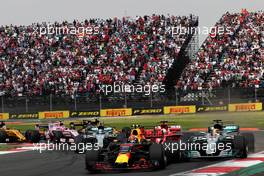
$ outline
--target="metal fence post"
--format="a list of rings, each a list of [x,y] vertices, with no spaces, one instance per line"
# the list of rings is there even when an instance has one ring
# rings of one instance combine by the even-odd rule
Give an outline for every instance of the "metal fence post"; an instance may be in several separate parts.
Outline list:
[[[76,92],[74,95],[74,108],[76,112],[77,110],[77,105],[76,96]]]
[[[124,96],[125,104],[125,108],[127,108],[127,96],[125,91]]]
[[[1,96],[1,110],[3,114],[4,112],[4,98],[5,97]]]
[[[176,86],[175,88],[175,102],[177,106],[178,104],[178,94]]]
[[[228,104],[231,104],[231,97],[230,86],[228,86]]]
[[[50,110],[51,112],[53,108],[52,105],[52,94],[50,94]]]
[[[102,98],[100,93],[99,100],[99,107],[101,111],[102,108]]]
[[[202,91],[202,105],[205,105],[205,102],[204,97],[205,99],[204,91]]]
[[[28,100],[27,95],[25,100],[26,102],[25,101],[26,107],[26,111],[28,114]]]
[[[153,102],[152,95],[152,91],[150,91],[150,103],[151,109],[153,106]]]

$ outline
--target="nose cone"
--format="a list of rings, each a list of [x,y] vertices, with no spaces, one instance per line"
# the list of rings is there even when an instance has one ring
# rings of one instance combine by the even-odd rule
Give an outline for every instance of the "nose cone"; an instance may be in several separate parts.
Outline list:
[[[126,154],[120,153],[117,158],[115,162],[117,164],[127,164],[129,160],[130,156],[130,153],[124,153]]]

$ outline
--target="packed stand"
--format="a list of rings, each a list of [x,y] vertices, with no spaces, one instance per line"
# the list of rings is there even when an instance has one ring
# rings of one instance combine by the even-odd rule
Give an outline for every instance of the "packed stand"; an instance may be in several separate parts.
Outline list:
[[[153,15],[133,18],[125,17],[121,19],[116,18],[104,20],[100,19],[92,19],[81,22],[75,20],[72,23],[65,21],[61,23],[37,23],[27,26],[0,26],[0,91],[13,96],[21,96],[25,95],[29,96],[50,94],[51,93],[58,95],[69,95],[80,94],[93,95],[99,92],[99,85],[105,84],[122,83],[132,84],[136,82],[145,83],[162,82],[167,70],[173,62],[183,43],[186,35],[173,35],[169,32],[171,27],[180,25],[187,26],[192,22],[191,17],[166,16],[160,15]],[[66,33],[63,29],[82,28],[92,27],[94,33],[88,35],[87,33]],[[59,31],[48,33],[44,35],[40,35],[44,28],[48,29],[48,27],[59,28]],[[99,30],[96,33],[95,28]]]
[[[227,30],[223,35],[209,36],[202,45],[195,59],[188,65],[183,73],[181,78],[177,83],[178,88],[184,90],[198,90],[207,89],[212,90],[212,89],[230,86],[236,88],[246,88],[251,87],[253,88],[264,87],[263,81],[264,61],[264,12],[250,13],[244,10],[240,13],[233,14],[227,13],[225,14],[216,25],[217,27],[224,26],[226,30],[228,28],[231,32]]]

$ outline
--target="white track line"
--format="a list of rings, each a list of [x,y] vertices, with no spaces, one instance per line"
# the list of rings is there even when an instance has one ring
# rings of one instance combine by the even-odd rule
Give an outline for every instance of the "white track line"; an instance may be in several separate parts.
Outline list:
[[[32,151],[36,148],[32,145],[34,144],[30,144],[26,143],[25,144],[21,144],[21,147],[16,148],[4,151],[0,151],[0,155],[10,154],[15,153],[25,152],[30,151]]]
[[[226,172],[224,173],[216,172],[218,173],[199,173],[195,172],[195,171],[204,169],[212,167],[227,167],[225,168],[232,167],[238,167],[245,168],[253,166],[264,162],[263,160],[264,156],[264,151],[253,154],[248,155],[248,159],[245,159],[243,162],[243,159],[233,159],[226,161],[221,162],[203,167],[199,168],[193,169],[192,170],[178,173],[175,173],[168,176],[217,176],[221,175],[226,174]],[[254,158],[254,160],[247,160],[251,158]],[[256,159],[258,158],[261,158],[261,160]]]

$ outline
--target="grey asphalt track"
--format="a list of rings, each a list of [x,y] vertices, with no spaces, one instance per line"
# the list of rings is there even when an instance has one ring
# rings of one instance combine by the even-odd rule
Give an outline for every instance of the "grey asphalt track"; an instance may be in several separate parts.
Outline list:
[[[84,163],[84,155],[80,154],[76,154],[73,152],[57,151],[40,153],[37,151],[32,151],[28,152],[4,155],[0,155],[0,176],[12,176],[16,175],[21,176],[84,176],[90,174],[85,170]],[[152,172],[142,172],[122,173],[108,174],[110,173],[102,174],[97,175],[126,176],[146,176],[151,174],[151,176],[162,176],[169,175],[198,168],[224,161],[221,159],[217,160],[195,160],[190,162],[182,163],[177,163],[169,165],[165,170],[158,171]],[[264,151],[264,130],[259,132],[255,132],[256,144],[256,152]]]
[[[264,172],[256,174],[253,176],[264,176]]]

